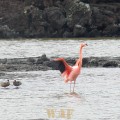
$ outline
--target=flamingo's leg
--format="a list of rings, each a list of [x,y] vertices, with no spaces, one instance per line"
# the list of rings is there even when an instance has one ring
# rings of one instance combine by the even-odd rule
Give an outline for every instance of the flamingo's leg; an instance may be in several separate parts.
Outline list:
[[[75,84],[75,80],[74,83],[73,91],[74,93]]]
[[[70,83],[70,94],[71,92],[71,81]]]

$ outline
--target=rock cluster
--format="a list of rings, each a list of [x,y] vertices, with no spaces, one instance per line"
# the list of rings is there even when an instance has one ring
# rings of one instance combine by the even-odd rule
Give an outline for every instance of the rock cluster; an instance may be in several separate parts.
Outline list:
[[[27,38],[48,38],[52,37],[55,38],[62,37],[60,38],[75,37],[99,37],[103,36],[107,37],[116,36],[120,36],[120,1],[118,0],[33,0],[1,0],[0,3],[0,38],[24,37]]]
[[[44,53],[44,55],[37,57],[21,58],[5,59],[7,58],[3,59],[0,59],[0,71],[8,71],[6,72],[11,71],[30,71],[47,70],[54,70],[55,68],[53,60],[56,57],[48,58]],[[112,57],[114,58],[108,57],[91,57],[87,58],[88,57],[84,58],[83,59],[83,67],[120,67],[120,57]],[[66,60],[70,65],[74,65],[77,58],[65,58]]]

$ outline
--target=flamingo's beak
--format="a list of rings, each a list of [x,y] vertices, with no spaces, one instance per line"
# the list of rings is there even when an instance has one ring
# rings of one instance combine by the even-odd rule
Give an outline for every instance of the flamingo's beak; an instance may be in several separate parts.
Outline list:
[[[86,44],[84,45],[88,46],[88,44]]]

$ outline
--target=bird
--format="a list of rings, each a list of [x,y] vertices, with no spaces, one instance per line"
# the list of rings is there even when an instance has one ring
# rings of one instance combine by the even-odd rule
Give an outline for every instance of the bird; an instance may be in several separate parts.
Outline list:
[[[55,64],[54,65],[55,69],[59,70],[61,72],[61,76],[63,77],[65,83],[71,82],[70,83],[70,94],[71,92],[71,87],[72,81],[74,81],[73,94],[74,92],[76,80],[78,76],[81,72],[82,64],[82,49],[86,46],[88,45],[85,43],[81,43],[80,46],[79,57],[76,61],[75,65],[73,66],[69,65],[65,60],[64,58],[57,58],[53,59],[53,61]]]
[[[13,85],[17,87],[21,85],[22,83],[19,81],[14,80],[13,83]]]
[[[10,83],[8,79],[7,82],[1,82],[0,86],[1,84],[1,88],[2,87],[6,88],[7,87],[11,84]]]

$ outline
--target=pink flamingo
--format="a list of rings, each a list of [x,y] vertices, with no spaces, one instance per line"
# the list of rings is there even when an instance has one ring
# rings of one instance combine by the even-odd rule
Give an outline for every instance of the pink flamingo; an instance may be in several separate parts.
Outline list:
[[[81,44],[80,45],[80,55],[78,60],[77,58],[75,65],[73,66],[68,65],[68,64],[65,60],[64,58],[57,58],[53,60],[58,63],[58,70],[60,70],[61,74],[61,75],[63,78],[65,83],[68,83],[66,82],[70,81],[70,93],[71,91],[71,84],[73,80],[74,82],[73,93],[74,91],[76,80],[81,71],[82,63],[82,48],[88,45],[83,43]]]

